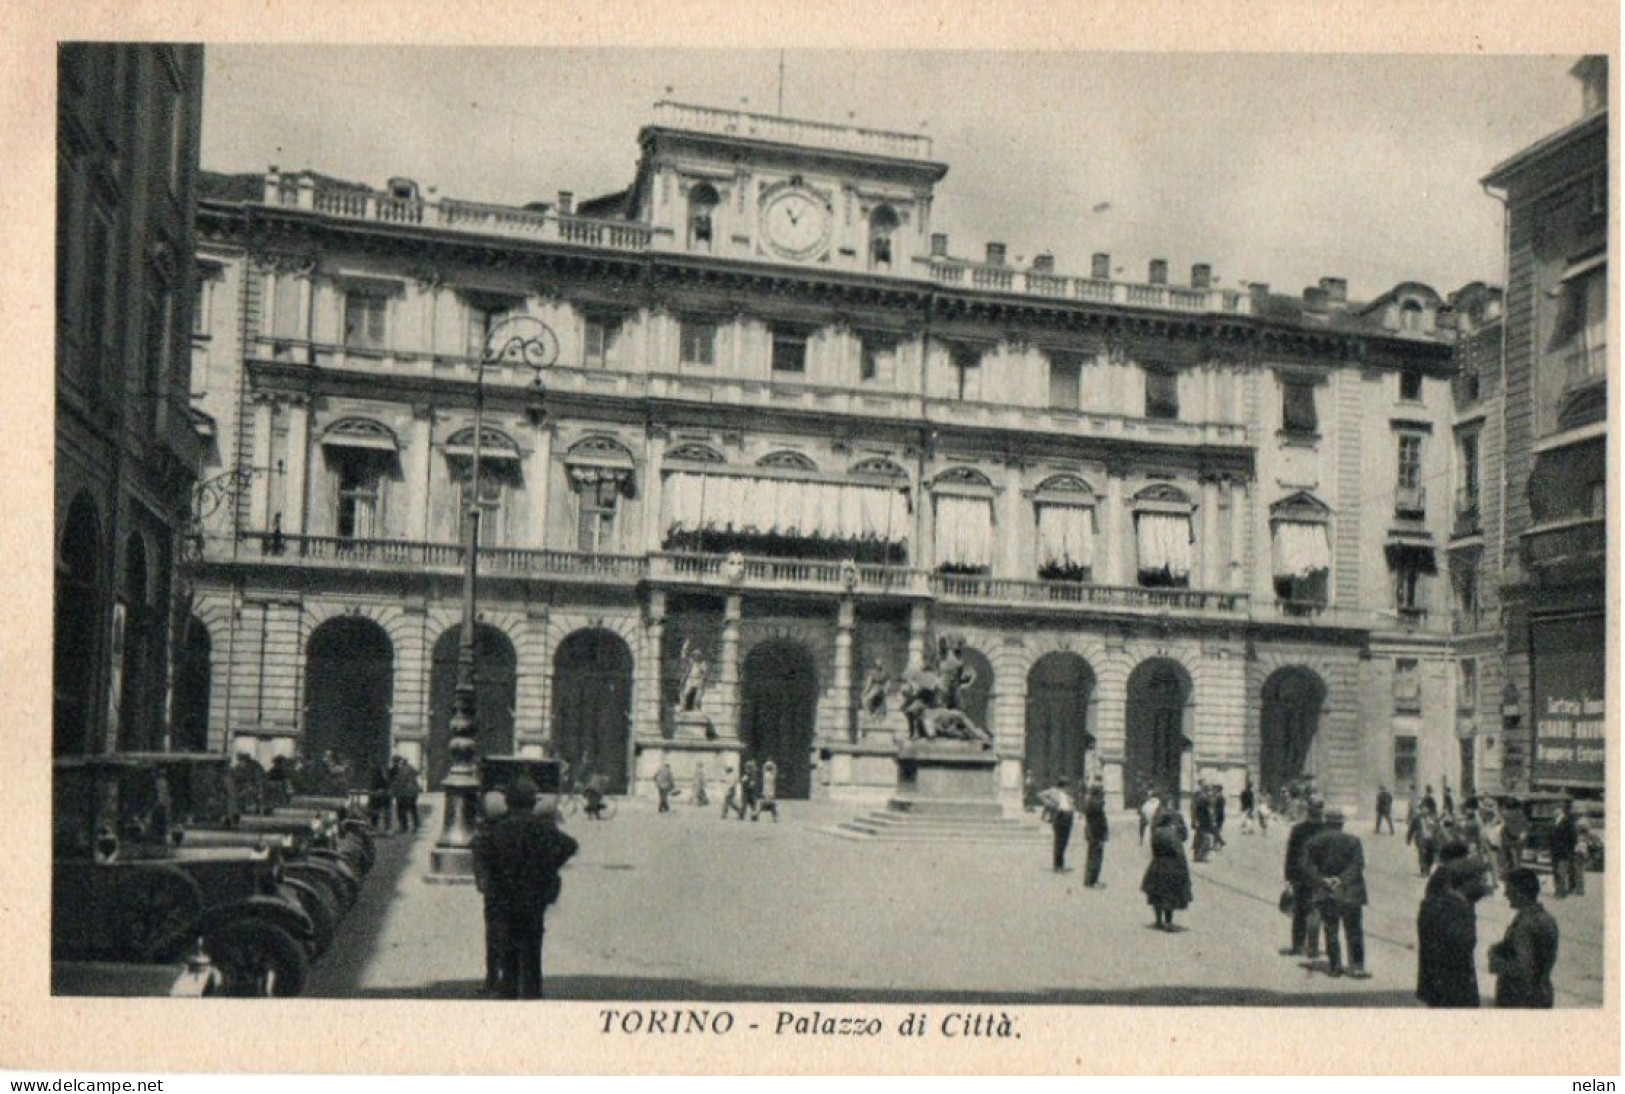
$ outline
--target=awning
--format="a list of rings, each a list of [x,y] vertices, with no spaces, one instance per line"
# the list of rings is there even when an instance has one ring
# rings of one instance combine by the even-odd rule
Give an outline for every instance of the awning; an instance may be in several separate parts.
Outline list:
[[[381,423],[365,418],[349,418],[338,421],[325,430],[320,441],[323,446],[370,449],[394,452],[398,451],[398,446],[394,433]]]
[[[1398,569],[1402,567],[1411,567],[1424,574],[1437,574],[1436,550],[1430,539],[1425,542],[1418,539],[1396,538],[1391,534],[1389,541],[1385,546],[1385,558],[1390,569]]]
[[[1152,573],[1166,570],[1170,577],[1177,579],[1188,577],[1191,571],[1191,545],[1193,534],[1189,516],[1152,512],[1137,513],[1138,571]]]
[[[936,565],[990,569],[992,561],[992,501],[988,499],[948,494],[936,495]]]
[[[480,459],[485,460],[503,460],[518,461],[522,455],[516,442],[498,429],[482,429],[480,436]],[[473,429],[469,428],[457,432],[449,438],[444,447],[445,455],[472,459],[474,451],[473,442]]]
[[[663,524],[668,534],[710,532],[896,544],[906,544],[911,524],[907,494],[902,488],[775,478],[675,472],[666,475],[662,497]]]
[[[1093,564],[1093,511],[1091,507],[1043,502],[1039,504],[1037,510],[1038,561],[1040,566],[1058,565],[1072,567],[1091,568]]]
[[[1314,573],[1329,571],[1331,562],[1329,542],[1326,526],[1321,523],[1282,521],[1275,524],[1273,531],[1273,574],[1279,578],[1302,578]]]

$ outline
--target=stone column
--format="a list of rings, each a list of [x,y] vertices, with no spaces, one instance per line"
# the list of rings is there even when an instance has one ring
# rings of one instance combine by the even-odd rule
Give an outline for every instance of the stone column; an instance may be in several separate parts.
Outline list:
[[[305,509],[308,496],[309,404],[304,398],[291,399],[285,493],[284,532],[291,535],[306,535]]]
[[[914,603],[910,609],[908,652],[908,663],[906,667],[922,667],[925,663],[925,650],[929,625],[928,605],[922,603]]]
[[[721,646],[717,729],[718,735],[731,740],[739,737],[739,692],[740,670],[739,658],[740,628],[742,616],[742,596],[730,595],[725,599]]]
[[[852,664],[853,632],[855,621],[855,601],[847,596],[839,602],[837,612],[837,626],[834,650],[833,687],[840,713],[836,737],[843,742],[855,738],[852,722]]]
[[[635,735],[654,738],[662,735],[661,708],[663,689],[663,649],[666,594],[660,591],[651,591],[646,620],[645,654],[641,685],[643,700],[640,704],[639,724],[634,727]]]
[[[270,460],[273,405],[269,397],[257,393],[254,397],[251,466],[253,478],[249,510],[249,532],[267,531],[269,521],[268,510],[272,470]]]
[[[1131,519],[1124,507],[1122,479],[1116,467],[1107,470],[1105,510],[1100,513],[1100,553],[1101,561],[1099,583],[1110,585],[1121,585],[1130,583],[1125,580],[1121,558],[1126,525]]]
[[[548,538],[550,487],[553,476],[552,453],[555,430],[549,423],[538,428],[536,445],[527,462],[526,477],[531,503],[529,548],[538,549],[554,546]],[[573,543],[564,545],[573,548]]]
[[[1221,572],[1219,533],[1219,483],[1214,475],[1204,475],[1201,481],[1200,542],[1201,554],[1201,572],[1199,581],[1193,581],[1193,588],[1221,590],[1227,585],[1227,576]]]

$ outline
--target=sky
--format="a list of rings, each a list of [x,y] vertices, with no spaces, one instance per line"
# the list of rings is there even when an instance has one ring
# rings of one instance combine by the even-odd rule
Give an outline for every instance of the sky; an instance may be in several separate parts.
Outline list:
[[[1567,75],[1574,56],[1148,54],[1049,52],[557,49],[215,45],[207,49],[202,164],[220,172],[310,169],[381,187],[390,176],[410,177],[448,197],[517,205],[572,191],[579,200],[625,188],[634,176],[638,132],[660,99],[925,134],[949,172],[937,188],[932,228],[949,234],[952,254],[979,258],[988,241],[1005,242],[1012,261],[1051,251],[1061,273],[1088,274],[1091,253],[1110,252],[1118,278],[1144,280],[1150,258],[1169,259],[1174,282],[1186,280],[1192,263],[1209,262],[1221,286],[1263,281],[1292,294],[1328,275],[1347,278],[1354,299],[1370,299],[1403,280],[1422,280],[1445,294],[1472,280],[1504,281],[1502,206],[1478,182],[1494,164],[1579,117],[1579,85]]]

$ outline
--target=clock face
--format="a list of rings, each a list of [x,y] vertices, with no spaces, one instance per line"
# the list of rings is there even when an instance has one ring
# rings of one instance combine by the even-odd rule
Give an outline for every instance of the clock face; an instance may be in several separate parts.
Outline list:
[[[804,259],[816,256],[827,247],[830,233],[830,215],[822,200],[810,192],[792,188],[772,198],[764,208],[763,217],[766,241],[775,253],[787,258]]]

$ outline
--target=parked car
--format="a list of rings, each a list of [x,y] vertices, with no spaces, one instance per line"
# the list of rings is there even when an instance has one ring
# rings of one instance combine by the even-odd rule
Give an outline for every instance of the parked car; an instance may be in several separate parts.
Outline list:
[[[1521,811],[1527,819],[1527,829],[1523,840],[1522,859],[1537,863],[1550,861],[1550,835],[1552,826],[1564,803],[1571,802],[1573,797],[1565,793],[1532,791],[1519,794],[1505,794],[1497,797],[1497,803],[1504,818],[1513,810]]]
[[[281,848],[271,844],[244,847],[185,847],[177,837],[167,785],[151,755],[117,754],[55,760],[53,774],[53,869],[52,936],[53,960],[161,964],[180,962],[202,954],[216,970],[220,995],[298,995],[306,980],[313,925],[296,892],[285,881]]]

